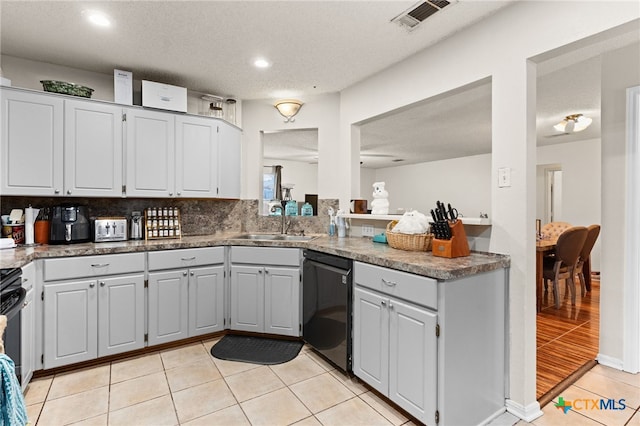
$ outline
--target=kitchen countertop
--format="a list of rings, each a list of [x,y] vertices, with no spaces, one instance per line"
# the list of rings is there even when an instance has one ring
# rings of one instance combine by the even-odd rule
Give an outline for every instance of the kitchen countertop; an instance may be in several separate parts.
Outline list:
[[[502,268],[508,268],[510,264],[510,256],[481,252],[471,252],[470,256],[451,259],[433,256],[430,252],[405,251],[392,248],[386,244],[373,243],[369,238],[356,237],[346,238],[329,237],[325,235],[317,236],[307,241],[263,241],[233,238],[242,235],[236,231],[211,235],[197,236],[187,236],[178,239],[69,244],[71,245],[38,245],[31,247],[20,247],[0,250],[0,268],[20,267],[35,259],[78,256],[140,252],[175,249],[238,245],[246,246],[287,247],[306,248],[340,256],[363,262],[443,280],[450,280]]]

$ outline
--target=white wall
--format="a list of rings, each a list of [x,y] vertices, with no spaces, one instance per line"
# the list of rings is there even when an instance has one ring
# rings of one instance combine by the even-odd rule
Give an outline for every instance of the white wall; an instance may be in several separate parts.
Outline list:
[[[600,330],[607,330],[600,333],[600,351],[599,360],[604,363],[622,366],[625,346],[624,331],[628,325],[624,321],[625,291],[625,239],[627,235],[625,224],[627,211],[626,188],[626,89],[640,84],[640,45],[636,45],[604,54],[602,73],[602,130],[601,134],[602,184],[601,211],[602,217],[601,240],[602,247],[601,264],[601,282],[610,284],[601,288]]]
[[[91,99],[114,102],[114,88],[113,73],[106,74],[83,70],[42,62],[34,61],[2,54],[0,58],[3,75],[10,80],[13,87],[23,88],[42,91],[43,87],[39,80],[59,80],[82,85],[94,89]],[[187,112],[193,114],[198,114],[200,107],[200,99],[202,93],[187,90]],[[135,105],[141,105],[141,81],[145,76],[134,73],[133,89]],[[242,119],[242,101],[237,99],[236,110],[236,122],[238,127]],[[177,83],[169,81],[164,81],[161,83],[172,84]]]
[[[409,165],[375,169],[374,179],[371,183],[360,182],[363,187],[369,186],[376,181],[382,181],[386,183],[385,188],[389,193],[390,213],[395,213],[398,208],[417,210],[429,216],[429,211],[434,208],[438,200],[447,203],[451,203],[465,217],[479,217],[480,212],[491,214],[491,154],[480,155]],[[372,200],[371,193],[367,199]]]
[[[580,13],[576,13],[576,2],[519,1],[502,10],[491,17],[388,69],[344,90],[341,95],[340,141],[335,145],[339,152],[337,180],[347,182],[352,179],[359,179],[359,162],[350,143],[353,136],[353,124],[488,77],[492,79],[493,142],[491,172],[492,251],[510,254],[509,322],[510,328],[508,409],[527,420],[541,414],[535,396],[536,383],[535,294],[535,244],[536,180],[535,164],[536,66],[528,59],[639,18],[640,12],[635,2],[595,2],[580,2]],[[506,167],[511,169],[512,186],[505,188],[497,188],[497,168]],[[348,202],[353,192],[345,187],[340,196],[341,204]],[[619,250],[610,255],[621,255]]]
[[[562,186],[562,215],[557,221],[565,221],[577,226],[588,226],[592,224],[601,224],[601,144],[600,139],[586,140],[539,147],[537,151],[537,164],[559,164],[563,171]],[[592,270],[600,271],[601,236],[597,242],[592,253]],[[542,182],[542,186],[537,186],[537,206],[544,205],[544,177],[540,176],[536,182]]]
[[[263,163],[263,148],[260,131],[268,131],[298,129],[318,129],[318,144],[319,158],[317,184],[317,191],[319,198],[337,198],[341,188],[346,182],[336,182],[332,177],[335,173],[336,164],[332,159],[339,154],[335,147],[338,135],[339,103],[340,97],[338,93],[300,98],[304,103],[294,122],[284,123],[282,118],[273,105],[274,100],[252,100],[243,102],[243,169],[242,198],[261,199],[262,164],[272,165],[272,160],[267,160]]]

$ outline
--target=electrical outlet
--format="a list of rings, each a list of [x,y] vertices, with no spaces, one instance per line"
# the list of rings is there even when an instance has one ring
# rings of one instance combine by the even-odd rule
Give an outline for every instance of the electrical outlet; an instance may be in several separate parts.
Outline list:
[[[374,235],[374,227],[371,225],[362,225],[362,236],[367,237],[373,237]]]

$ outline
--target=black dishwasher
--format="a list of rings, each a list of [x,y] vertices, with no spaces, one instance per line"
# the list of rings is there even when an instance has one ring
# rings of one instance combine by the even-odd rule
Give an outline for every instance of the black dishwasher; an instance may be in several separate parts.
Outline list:
[[[352,372],[352,260],[311,250],[305,250],[303,268],[303,339],[318,352],[344,371]]]

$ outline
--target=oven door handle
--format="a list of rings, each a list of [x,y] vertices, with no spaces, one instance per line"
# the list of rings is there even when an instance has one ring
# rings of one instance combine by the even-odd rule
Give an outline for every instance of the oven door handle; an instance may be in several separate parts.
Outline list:
[[[20,288],[16,291],[19,291],[20,295],[19,299],[16,302],[5,314],[5,312],[1,313],[6,316],[8,321],[19,312],[22,308],[23,303],[26,297],[27,292],[24,288]]]

